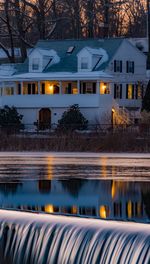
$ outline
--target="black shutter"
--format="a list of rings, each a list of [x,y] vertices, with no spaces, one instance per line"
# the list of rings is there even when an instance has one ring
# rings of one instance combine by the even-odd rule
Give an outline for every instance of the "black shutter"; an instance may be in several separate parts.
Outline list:
[[[128,74],[129,70],[129,63],[130,62],[126,61],[126,71]]]
[[[45,83],[42,83],[42,94],[45,94]]]
[[[132,61],[132,73],[134,73],[134,61]]]
[[[93,94],[96,94],[96,83],[94,81],[93,86]]]
[[[134,84],[132,84],[132,99],[134,99]]]
[[[31,94],[31,85],[32,84],[28,83],[28,94]]]
[[[71,83],[68,83],[68,94],[71,94],[72,88],[72,87]]]
[[[18,83],[18,94],[21,94],[21,83]]]
[[[83,94],[87,93],[86,92],[86,83],[84,81],[83,86]]]
[[[138,85],[136,85],[136,89],[135,93],[136,91],[135,98],[138,99]]]
[[[82,86],[80,81],[80,94],[82,94]]]
[[[122,84],[120,84],[120,99],[122,99]]]
[[[126,99],[128,99],[128,84],[126,84]]]
[[[116,99],[116,92],[117,86],[118,85],[114,84],[114,99]]]
[[[33,83],[32,86],[32,94],[35,94],[35,83]]]
[[[116,72],[116,60],[114,60],[114,72]]]
[[[120,72],[122,72],[122,61],[120,61]]]

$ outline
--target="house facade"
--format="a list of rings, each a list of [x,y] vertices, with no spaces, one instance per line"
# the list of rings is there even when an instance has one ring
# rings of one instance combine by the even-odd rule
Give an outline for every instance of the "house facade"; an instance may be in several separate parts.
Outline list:
[[[19,113],[23,115],[23,123],[30,126],[37,122],[42,123],[57,124],[63,113],[68,107],[74,104],[78,104],[81,111],[88,120],[90,124],[109,124],[115,121],[115,117],[122,115],[123,119],[119,122],[126,122],[130,114],[134,114],[140,110],[142,98],[146,81],[146,56],[125,39],[104,39],[94,40],[63,40],[39,41],[35,47],[30,53],[27,60],[23,64],[11,65],[0,65],[0,107],[7,105],[16,107]]]

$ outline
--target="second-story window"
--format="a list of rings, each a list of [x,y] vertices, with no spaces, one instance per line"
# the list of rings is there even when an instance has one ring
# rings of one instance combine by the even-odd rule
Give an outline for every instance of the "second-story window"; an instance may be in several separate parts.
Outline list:
[[[126,72],[129,73],[134,73],[134,61],[127,61],[126,64]]]
[[[81,69],[86,70],[84,69],[88,69],[88,58],[86,57],[82,57],[81,60]]]
[[[32,70],[37,71],[35,70],[39,70],[39,58],[33,58],[32,61]]]
[[[122,61],[120,60],[114,60],[114,72],[120,72],[121,74],[122,70]]]

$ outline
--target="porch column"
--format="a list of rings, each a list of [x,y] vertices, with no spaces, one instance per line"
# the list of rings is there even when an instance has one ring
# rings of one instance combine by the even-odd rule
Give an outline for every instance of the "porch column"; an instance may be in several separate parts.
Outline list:
[[[59,88],[60,86],[59,94],[62,94],[62,81],[59,81]]]
[[[38,94],[40,94],[40,81],[36,82],[38,83]]]
[[[21,88],[21,95],[23,95],[23,81],[20,82]]]
[[[15,85],[13,87],[13,94],[16,95],[17,93],[17,82],[15,82]]]
[[[78,94],[80,94],[80,80],[78,80],[77,83]]]
[[[100,94],[100,81],[97,81],[96,84],[96,94]]]

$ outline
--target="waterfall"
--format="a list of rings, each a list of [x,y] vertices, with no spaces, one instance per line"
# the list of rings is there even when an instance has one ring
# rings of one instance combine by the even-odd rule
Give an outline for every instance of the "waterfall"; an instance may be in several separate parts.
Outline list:
[[[146,224],[116,222],[90,219],[84,219],[72,217],[38,214],[0,210],[0,263],[5,264],[70,264],[108,264],[122,264],[138,263],[141,264],[150,263],[150,226]]]

